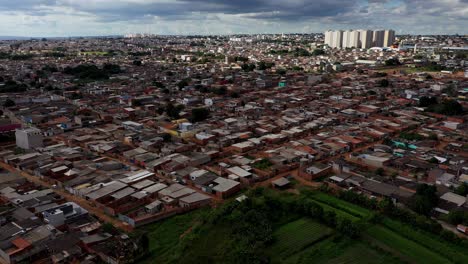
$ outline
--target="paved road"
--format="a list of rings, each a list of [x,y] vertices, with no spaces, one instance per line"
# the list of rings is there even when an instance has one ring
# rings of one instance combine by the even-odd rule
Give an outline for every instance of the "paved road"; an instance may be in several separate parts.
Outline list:
[[[100,209],[92,205],[86,200],[80,197],[71,194],[61,189],[56,188],[52,188],[52,184],[42,180],[38,177],[19,170],[3,162],[0,162],[0,167],[1,167],[13,173],[16,173],[30,181],[43,187],[52,189],[55,193],[63,197],[70,202],[74,202],[79,205],[90,213],[94,215],[102,221],[110,223],[115,227],[123,230],[128,232],[132,230],[131,226],[126,223],[119,220],[106,214]]]

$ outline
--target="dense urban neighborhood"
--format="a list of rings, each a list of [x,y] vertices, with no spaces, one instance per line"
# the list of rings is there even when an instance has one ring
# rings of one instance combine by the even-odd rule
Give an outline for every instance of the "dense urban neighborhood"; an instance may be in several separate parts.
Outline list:
[[[45,38],[0,41],[0,263],[15,263],[468,263],[468,39],[466,35],[430,36],[400,35],[393,30],[328,31],[322,34],[231,35],[227,36],[163,36],[144,34],[109,37]]]

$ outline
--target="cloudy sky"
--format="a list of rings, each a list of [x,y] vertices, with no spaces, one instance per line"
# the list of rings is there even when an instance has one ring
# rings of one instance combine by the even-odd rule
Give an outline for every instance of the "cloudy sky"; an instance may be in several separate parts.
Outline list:
[[[0,36],[50,37],[55,36],[89,36],[135,33],[172,34],[221,34],[244,33],[283,33],[298,32],[303,33],[320,32],[327,29],[376,28],[394,28],[398,33],[429,34],[468,34],[468,0],[0,0]]]

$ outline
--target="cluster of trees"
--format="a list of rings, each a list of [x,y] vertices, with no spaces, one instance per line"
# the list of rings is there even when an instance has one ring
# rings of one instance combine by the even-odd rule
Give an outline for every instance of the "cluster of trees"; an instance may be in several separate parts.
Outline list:
[[[279,195],[263,188],[257,188],[250,191],[247,195],[249,198],[240,203],[234,200],[227,202],[222,206],[210,211],[209,215],[204,218],[204,222],[198,230],[192,230],[192,234],[197,233],[202,233],[204,228],[209,228],[215,224],[227,226],[229,231],[230,245],[222,259],[230,263],[269,263],[269,260],[265,253],[265,249],[274,242],[273,231],[273,226],[279,222],[290,221],[300,217],[311,217],[322,223],[335,229],[344,235],[354,238],[358,237],[362,229],[360,225],[338,215],[333,211],[326,210],[319,204],[308,198],[304,194],[300,197],[293,195]]]
[[[382,79],[378,81],[379,86],[382,87],[387,87],[391,84],[390,83],[387,79]]]
[[[463,107],[460,103],[455,100],[445,100],[440,103],[435,105],[433,105],[429,106],[427,110],[431,112],[450,116],[461,115],[465,112],[464,111]]]
[[[0,59],[18,60],[28,60],[34,57],[34,54],[29,53],[25,54],[15,54],[4,52],[0,52]]]
[[[180,113],[184,108],[184,106],[183,105],[179,105],[175,106],[171,103],[168,103],[165,108],[165,111],[168,116],[173,119],[177,119],[180,118]]]
[[[435,186],[424,184],[422,184],[417,187],[417,191],[416,193],[409,202],[408,206],[414,211],[419,214],[429,216],[433,209],[437,204],[439,198],[437,194],[437,190]]]
[[[151,55],[151,52],[149,51],[137,51],[135,52],[129,52],[128,55],[138,57],[143,56],[147,56]]]
[[[256,65],[254,63],[248,64],[249,63],[244,63],[241,67],[243,71],[248,72],[254,71],[256,69]]]
[[[322,49],[316,49],[312,52],[310,52],[307,50],[306,49],[297,47],[293,50],[282,49],[280,50],[270,50],[269,54],[279,55],[283,55],[290,54],[296,57],[302,57],[317,56],[325,54],[325,51]]]
[[[464,111],[463,107],[458,101],[450,99],[439,102],[438,101],[436,97],[430,97],[424,96],[420,98],[419,102],[419,106],[422,107],[427,107],[427,111],[436,113],[450,116],[457,115],[461,115],[465,112]]]
[[[194,122],[200,122],[205,120],[210,116],[210,112],[209,109],[205,108],[193,108],[191,112],[191,121]]]
[[[250,60],[246,57],[238,56],[237,56],[233,59],[237,62],[244,62],[244,63]]]
[[[316,49],[312,52],[312,56],[316,56],[323,55],[326,53],[323,49]]]
[[[386,66],[394,66],[401,65],[400,61],[399,60],[395,58],[392,58],[385,61],[385,63]]]
[[[425,137],[417,133],[405,132],[401,132],[399,136],[399,138],[404,139],[411,141],[416,141],[423,140]]]
[[[265,170],[271,167],[273,164],[269,159],[265,158],[264,158],[259,161],[255,162],[253,165],[253,167],[261,170]]]
[[[28,87],[27,85],[23,83],[19,83],[13,80],[7,80],[2,87],[1,85],[0,88],[0,93],[18,93],[26,91]]]
[[[179,90],[181,90],[185,87],[189,85],[189,80],[187,79],[183,79],[185,80],[182,80],[177,83],[177,88],[178,86]]]
[[[448,220],[451,224],[455,225],[462,224],[466,226],[468,226],[468,213],[467,211],[463,211],[453,210],[455,211],[450,211],[448,215]]]
[[[427,96],[422,96],[419,100],[419,107],[429,107],[429,106],[437,104],[438,102],[437,98],[433,96],[429,97]]]
[[[45,57],[49,57],[58,58],[66,57],[66,54],[62,52],[50,52],[43,54]]]
[[[119,65],[111,64],[105,64],[101,69],[95,65],[89,64],[84,64],[74,67],[66,67],[62,72],[66,74],[72,75],[80,79],[99,80],[108,79],[111,75],[121,73],[122,71]]]
[[[464,183],[457,187],[454,191],[456,194],[463,196],[467,196],[468,194],[468,183],[464,182]]]
[[[388,74],[385,72],[374,72],[371,76],[371,77],[376,78],[386,77]]]
[[[378,201],[375,199],[371,199],[361,194],[358,194],[352,191],[342,191],[337,194],[339,198],[352,203],[372,210],[376,210],[382,214],[405,223],[415,228],[432,233],[447,241],[458,244],[468,245],[468,240],[459,238],[451,232],[443,229],[441,225],[427,216],[414,213],[407,209],[401,207],[395,206],[391,200],[385,199]],[[420,195],[427,196],[427,199],[432,200],[433,194],[433,189],[426,187],[422,187],[419,191]]]
[[[259,62],[257,67],[259,71],[260,70],[264,70],[272,68],[274,65],[275,67],[275,63],[270,62],[266,62],[263,61]]]

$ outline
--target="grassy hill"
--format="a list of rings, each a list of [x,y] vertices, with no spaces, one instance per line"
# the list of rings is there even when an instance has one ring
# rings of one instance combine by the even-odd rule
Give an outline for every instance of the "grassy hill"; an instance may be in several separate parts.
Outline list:
[[[150,239],[150,255],[140,263],[468,263],[468,253],[463,245],[451,243],[432,233],[417,229],[409,225],[392,219],[325,193],[308,191],[300,195],[278,192],[266,189],[256,189],[248,193],[249,199],[243,202],[231,201],[215,209],[205,209],[174,217],[164,221],[145,227],[143,231],[148,232]]]

